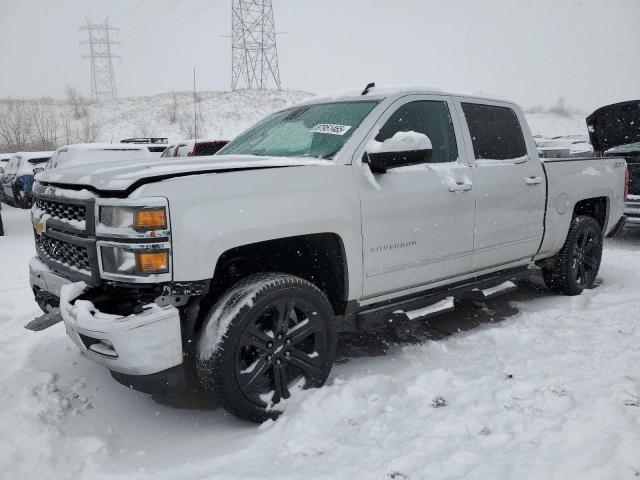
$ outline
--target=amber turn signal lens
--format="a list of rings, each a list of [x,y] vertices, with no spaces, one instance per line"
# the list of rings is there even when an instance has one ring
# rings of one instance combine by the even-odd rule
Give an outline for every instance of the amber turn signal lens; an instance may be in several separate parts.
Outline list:
[[[168,251],[161,251],[157,252],[142,252],[136,253],[136,262],[137,270],[142,273],[167,273],[169,270],[169,258]]]
[[[166,229],[167,227],[166,213],[164,208],[160,208],[156,209],[134,210],[134,217],[133,228],[136,229],[149,230]]]

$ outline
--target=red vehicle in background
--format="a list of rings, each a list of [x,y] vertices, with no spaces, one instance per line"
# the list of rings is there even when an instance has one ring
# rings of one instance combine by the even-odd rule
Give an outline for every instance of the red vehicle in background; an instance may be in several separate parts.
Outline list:
[[[164,151],[161,157],[175,157],[198,156],[204,156],[213,155],[230,142],[227,140],[187,140],[172,144]]]

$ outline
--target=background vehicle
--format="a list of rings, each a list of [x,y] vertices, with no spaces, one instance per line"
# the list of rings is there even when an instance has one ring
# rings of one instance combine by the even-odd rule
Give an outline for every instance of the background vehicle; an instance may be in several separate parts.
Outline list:
[[[187,141],[178,142],[170,145],[161,156],[164,157],[175,157],[198,156],[202,156],[213,155],[230,142],[226,140],[185,140]]]
[[[122,161],[130,161],[144,159],[150,159],[158,156],[157,152],[152,154],[146,145],[131,144],[125,143],[106,144],[96,143],[88,143],[86,144],[75,144],[63,146],[57,149],[53,154],[50,161],[45,165],[47,170],[78,165],[95,164],[99,164]]]
[[[452,309],[458,299],[489,298],[507,290],[538,266],[551,290],[573,296],[592,286],[599,269],[604,235],[614,234],[623,222],[625,161],[617,158],[540,160],[522,111],[511,102],[416,89],[372,89],[370,84],[364,92],[319,97],[274,114],[236,138],[214,157],[117,165],[102,174],[89,165],[66,170],[63,177],[47,171],[39,177],[36,207],[32,213],[37,254],[30,264],[30,278],[35,297],[44,310],[59,306],[27,327],[39,330],[63,318],[68,334],[85,356],[109,368],[116,380],[147,392],[155,388],[174,388],[195,369],[199,380],[217,404],[243,418],[258,421],[277,416],[279,403],[298,388],[322,386],[333,364],[337,333],[405,325]]]
[[[13,155],[14,154],[0,154],[0,176],[2,175],[2,171],[6,166],[7,165],[9,160]]]
[[[608,156],[616,156],[625,158],[627,162],[629,178],[628,187],[628,197],[626,203],[625,214],[631,218],[640,219],[640,99],[603,106],[587,117],[587,123],[592,144],[598,154]]]
[[[141,137],[137,138],[124,139],[120,141],[122,143],[130,144],[132,143],[146,146],[151,153],[160,156],[169,145],[168,142],[168,138],[164,137]]]
[[[594,150],[587,135],[574,134],[557,136],[548,139],[544,138],[534,138],[538,149],[539,155],[543,158],[565,158],[570,156],[575,157],[590,157],[594,155]]]
[[[0,186],[3,192],[3,199],[6,203],[23,208],[30,208],[32,201],[32,188],[34,180],[34,172],[38,169],[43,169],[50,158],[53,152],[18,152],[12,156],[4,169],[0,182]]]

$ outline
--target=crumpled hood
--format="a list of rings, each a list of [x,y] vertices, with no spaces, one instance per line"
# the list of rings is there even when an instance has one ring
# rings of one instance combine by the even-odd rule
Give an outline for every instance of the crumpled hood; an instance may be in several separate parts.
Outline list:
[[[83,187],[99,191],[122,192],[136,187],[141,184],[174,177],[209,173],[213,174],[234,171],[270,168],[304,166],[324,166],[333,165],[333,161],[309,158],[267,157],[232,155],[216,155],[204,157],[184,157],[145,159],[138,161],[129,161],[109,163],[101,166],[96,164],[76,165],[72,167],[47,170],[37,175],[36,180],[43,184],[53,184]]]

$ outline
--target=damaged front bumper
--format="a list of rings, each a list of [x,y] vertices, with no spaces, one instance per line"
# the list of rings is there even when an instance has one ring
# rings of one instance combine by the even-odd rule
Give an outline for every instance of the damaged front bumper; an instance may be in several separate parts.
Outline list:
[[[83,355],[106,367],[113,372],[125,375],[140,376],[155,374],[173,368],[183,363],[183,356],[180,316],[177,308],[170,305],[162,307],[154,304],[145,307],[140,313],[123,316],[108,314],[99,311],[91,301],[81,299],[86,287],[83,282],[73,283],[53,272],[42,262],[35,257],[30,263],[30,277],[32,289],[60,298],[60,314],[65,324],[67,334],[78,347]]]

